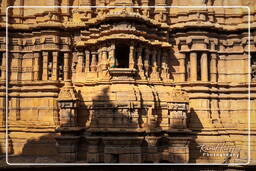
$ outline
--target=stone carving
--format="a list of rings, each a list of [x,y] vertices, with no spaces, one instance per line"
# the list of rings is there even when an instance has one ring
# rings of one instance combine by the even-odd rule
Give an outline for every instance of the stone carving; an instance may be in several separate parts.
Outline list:
[[[58,102],[60,110],[60,126],[63,127],[72,127],[77,126],[77,110],[76,112],[77,104],[77,99],[74,88],[71,83],[70,81],[66,81],[64,86],[60,91],[58,98]]]
[[[77,106],[78,108],[77,100],[77,96],[70,80],[69,80],[67,81],[66,81],[64,86],[60,91],[57,101],[58,101],[59,111],[60,127],[56,129],[61,133],[61,135],[56,137],[57,145],[58,152],[59,152],[62,158],[61,160],[65,162],[73,162],[77,160],[78,143],[80,138],[77,134],[80,130],[78,127],[77,120]]]
[[[66,162],[130,162],[201,162],[210,161],[215,164],[223,159],[210,156],[202,156],[195,144],[203,141],[218,143],[235,141],[242,150],[247,148],[246,138],[248,102],[248,45],[250,40],[251,55],[255,56],[255,10],[251,7],[251,37],[248,41],[247,11],[229,8],[206,8],[212,5],[216,6],[223,5],[221,0],[191,1],[192,5],[207,5],[202,9],[165,8],[170,6],[188,5],[186,0],[125,0],[54,0],[37,1],[27,0],[1,0],[0,28],[0,122],[1,129],[5,130],[5,102],[9,105],[8,117],[9,140],[12,145],[14,155],[20,155],[23,150],[22,144],[31,136],[39,138],[39,143],[30,143],[38,149],[29,151],[52,155]],[[6,22],[5,7],[15,5],[23,6],[48,5],[62,6],[64,8],[9,8],[8,29],[8,54],[6,52],[6,44],[5,32]],[[256,64],[252,59],[251,102],[254,98]],[[256,6],[251,0],[225,1],[226,5],[242,5]],[[247,151],[243,150],[238,158],[231,158],[235,162],[247,162]],[[9,100],[5,99],[5,81],[8,74]],[[0,147],[4,147],[4,135],[3,130],[0,137]],[[90,6],[107,6],[112,8],[95,8]],[[41,135],[47,136],[47,140],[40,140]],[[252,119],[252,137],[255,133]],[[155,5],[156,8],[139,7]],[[5,75],[7,67],[10,73]],[[255,106],[251,105],[253,114]],[[8,55],[8,66],[6,61]],[[251,156],[255,156],[253,151]]]

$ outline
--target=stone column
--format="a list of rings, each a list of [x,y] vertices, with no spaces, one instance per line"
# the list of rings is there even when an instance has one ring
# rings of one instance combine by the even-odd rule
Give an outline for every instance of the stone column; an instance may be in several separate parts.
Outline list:
[[[206,52],[203,52],[201,56],[201,80],[204,81],[208,81],[208,57]]]
[[[85,61],[85,72],[89,72],[90,70],[90,52],[91,51],[87,50],[85,52],[85,58],[86,56]]]
[[[195,52],[191,52],[190,55],[190,65],[191,63],[190,70],[190,81],[197,81],[197,53]]]
[[[156,72],[158,68],[157,69],[157,64],[156,57],[157,53],[155,49],[154,48],[152,55],[152,72]]]
[[[42,80],[48,80],[48,52],[43,52],[43,67]]]
[[[135,64],[134,55],[134,43],[132,42],[130,46],[129,60],[129,68],[132,69],[133,69]]]
[[[137,52],[138,55],[138,59],[137,64],[138,68],[138,72],[140,79],[145,79],[145,74],[143,68],[142,53],[142,47],[139,47],[137,50],[138,54]]]
[[[112,42],[109,52],[109,64],[111,68],[115,67],[116,66],[115,59],[116,61],[115,56],[115,46],[114,42]]]
[[[1,72],[1,76],[2,80],[5,80],[6,78],[6,67],[7,69],[6,64],[6,52],[3,52],[2,63],[1,70],[2,68]]]
[[[152,55],[152,72],[150,78],[150,79],[155,80],[159,80],[159,76],[157,62],[156,58],[157,54],[156,48],[155,50],[154,48]]]
[[[180,75],[179,75],[181,83],[182,82],[186,81],[185,80],[185,75],[186,71],[185,64],[185,60],[186,56],[185,53],[179,53],[180,57],[179,58],[179,65],[180,63],[179,68]]]
[[[146,77],[149,77],[149,54],[150,52],[148,48],[146,48],[145,51],[145,58],[144,63],[145,73]]]
[[[21,80],[22,74],[22,61],[23,55],[20,53],[18,53],[17,56],[18,57],[17,60],[18,71],[17,72],[17,80]]]
[[[58,80],[58,53],[60,52],[52,52],[53,56],[53,61],[52,76],[52,80]]]
[[[103,57],[103,47],[99,46],[97,51],[98,57],[98,61],[97,65],[98,71],[101,71],[103,68],[102,64],[103,65],[102,55]]]
[[[68,52],[64,53],[64,81],[68,80],[70,76],[69,73],[70,75],[70,68],[69,64],[70,58],[70,54],[71,53]]]
[[[34,59],[33,74],[33,80],[39,80],[39,76],[40,66],[39,67],[40,53],[39,52],[35,52],[33,53]]]
[[[142,54],[142,47],[140,47],[137,49],[137,53],[138,57],[137,56],[138,60],[137,61],[138,71],[143,71],[143,67]]]
[[[96,72],[97,69],[96,64],[97,63],[96,58],[96,52],[92,52],[91,55],[92,53],[92,60],[90,68],[92,72]]]
[[[169,79],[169,70],[167,62],[167,53],[165,50],[162,55],[162,68],[161,77],[164,79]]]
[[[84,53],[82,52],[78,52],[78,61],[76,69],[76,73],[80,73],[83,72],[84,58]]]
[[[210,81],[215,82],[217,82],[217,55],[216,53],[212,53],[211,55],[210,64]]]
[[[107,50],[105,46],[102,51],[102,55],[101,60],[102,65],[101,69],[104,70],[108,69],[107,68],[107,61],[108,59],[107,54]]]
[[[157,53],[157,63],[159,75],[161,72],[161,51],[160,49]]]

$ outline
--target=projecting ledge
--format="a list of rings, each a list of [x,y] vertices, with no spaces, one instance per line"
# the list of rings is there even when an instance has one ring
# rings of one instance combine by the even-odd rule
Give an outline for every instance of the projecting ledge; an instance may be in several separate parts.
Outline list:
[[[118,83],[129,81],[127,82],[131,81],[134,81],[135,79],[135,75],[137,74],[137,70],[136,69],[124,68],[111,68],[110,70],[109,68],[109,73],[111,77],[111,81],[114,82],[118,82]]]

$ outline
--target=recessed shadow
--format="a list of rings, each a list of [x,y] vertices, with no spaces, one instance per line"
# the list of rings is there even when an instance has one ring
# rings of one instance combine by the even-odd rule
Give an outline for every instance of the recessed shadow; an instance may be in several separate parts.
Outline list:
[[[197,134],[193,134],[192,137],[191,141],[189,145],[190,153],[189,163],[197,163],[197,160],[202,157],[202,151],[200,151],[200,145],[196,142],[197,136]],[[194,109],[195,108],[190,108],[190,117],[188,121],[189,126],[192,130],[194,132],[200,133],[202,131],[203,127],[203,126],[198,116],[198,115]]]

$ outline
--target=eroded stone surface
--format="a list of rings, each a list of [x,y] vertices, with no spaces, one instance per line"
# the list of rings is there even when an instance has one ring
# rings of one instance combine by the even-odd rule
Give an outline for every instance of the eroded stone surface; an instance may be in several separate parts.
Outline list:
[[[1,153],[5,153],[5,111],[6,47],[5,27],[6,19],[5,9],[9,6],[63,6],[63,8],[9,8],[9,52],[8,56],[9,66],[8,129],[9,149],[8,153],[12,155],[12,161],[21,162],[105,162],[138,163],[142,162],[215,163],[246,163],[248,159],[248,84],[251,84],[251,164],[255,163],[255,125],[256,121],[255,102],[256,21],[255,0],[224,0],[200,1],[174,0],[170,1],[156,0],[154,4],[147,0],[126,1],[114,0],[104,1],[96,0],[94,5],[88,0],[79,0],[11,1],[1,0],[0,32],[1,90],[0,99]],[[251,9],[251,37],[248,41],[247,10],[240,8],[235,9],[227,8],[161,8],[167,6],[193,5],[214,6],[222,5],[247,6]],[[120,6],[120,8],[78,8],[74,6]],[[156,5],[156,8],[129,8],[124,6],[139,6]],[[248,43],[251,43],[251,65],[248,58]],[[75,8],[66,8],[70,5]]]

